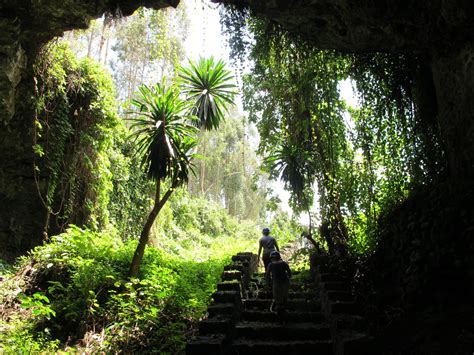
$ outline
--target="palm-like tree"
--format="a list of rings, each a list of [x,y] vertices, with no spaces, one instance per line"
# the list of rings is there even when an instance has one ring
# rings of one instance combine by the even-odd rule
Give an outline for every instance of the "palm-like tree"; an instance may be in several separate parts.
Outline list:
[[[233,101],[235,85],[231,83],[232,76],[230,71],[226,70],[224,62],[220,60],[216,62],[212,56],[208,59],[200,58],[196,65],[190,61],[188,68],[181,68],[179,75],[183,88],[183,92],[192,103],[191,114],[195,116],[199,119],[198,126],[207,130],[217,129],[220,123],[224,118],[224,113],[228,105],[234,105]]]
[[[268,167],[269,171],[275,172],[285,184],[285,188],[291,191],[295,198],[297,203],[303,207],[307,211],[309,219],[309,236],[312,236],[312,223],[310,207],[311,200],[308,196],[308,191],[311,187],[312,181],[311,177],[314,172],[310,163],[311,159],[309,153],[296,144],[292,142],[288,139],[275,148],[264,160],[264,164]]]
[[[201,126],[207,129],[217,128],[228,105],[233,103],[235,85],[230,83],[231,77],[221,61],[217,63],[212,59],[200,59],[197,66],[190,62],[190,68],[180,68],[180,83],[167,86],[164,81],[151,89],[144,85],[140,86],[137,98],[131,102],[136,109],[135,113],[138,117],[133,119],[132,129],[136,138],[137,153],[141,156],[141,164],[150,179],[156,181],[155,202],[142,230],[137,248],[134,254],[129,273],[130,277],[137,277],[151,228],[160,211],[173,192],[178,186],[187,183],[189,175],[192,171],[192,160],[197,142],[197,127],[191,123],[199,122]],[[162,183],[166,180],[170,180],[170,188],[162,195]]]
[[[269,171],[274,171],[281,179],[284,183],[286,188],[291,191],[299,198],[300,198],[303,193],[305,188],[309,181],[307,171],[307,162],[308,160],[307,153],[295,144],[288,141],[285,141],[275,148],[264,161],[265,165],[269,168]]]

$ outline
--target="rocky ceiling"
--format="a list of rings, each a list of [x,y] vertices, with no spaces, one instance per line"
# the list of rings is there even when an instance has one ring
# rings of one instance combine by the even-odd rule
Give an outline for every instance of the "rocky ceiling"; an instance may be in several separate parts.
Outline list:
[[[128,0],[1,0],[0,5],[1,14],[0,18],[6,20],[10,19],[21,28],[21,36],[20,41],[28,53],[30,48],[33,49],[68,30],[80,28],[87,28],[92,19],[100,17],[105,13],[109,13],[118,16],[126,16],[130,15],[141,6],[158,9],[170,6],[176,7],[180,0],[136,0],[132,1]]]
[[[474,20],[474,0],[211,0],[216,2],[250,8],[253,13],[270,18],[292,33],[300,35],[318,47],[349,52],[363,52],[384,51],[414,55],[423,60],[429,69],[427,76],[436,93],[435,108],[437,124],[444,138],[451,177],[460,186],[461,181],[472,187],[474,179]],[[33,67],[39,47],[67,30],[87,27],[92,19],[100,17],[105,13],[127,16],[143,5],[156,9],[179,4],[179,0],[0,0],[0,127],[0,236],[0,250],[10,248],[14,253],[24,251],[40,243],[44,209],[39,199],[33,176],[33,161],[31,127],[34,106],[31,100],[34,88]]]
[[[454,44],[474,39],[474,0],[432,0],[428,1],[412,0],[251,0],[212,0],[216,3],[232,4],[238,7],[250,8],[254,14],[265,16],[280,24],[290,32],[297,34],[323,48],[352,52],[362,52],[379,51],[421,53],[434,48],[449,47]]]

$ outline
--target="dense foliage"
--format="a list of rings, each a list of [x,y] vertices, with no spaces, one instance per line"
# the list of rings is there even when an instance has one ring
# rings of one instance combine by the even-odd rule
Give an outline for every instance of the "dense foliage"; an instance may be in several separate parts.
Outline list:
[[[179,220],[170,219],[166,222],[173,225],[176,233],[167,235],[168,240],[178,237],[176,230],[188,231],[182,241],[176,243],[179,249],[157,237],[156,245],[166,244],[167,248],[148,248],[144,258],[140,279],[127,280],[126,276],[136,241],[123,242],[118,237],[105,233],[99,233],[72,227],[65,233],[52,238],[51,242],[34,250],[29,257],[25,257],[19,267],[20,273],[2,287],[2,325],[1,340],[3,351],[10,352],[57,350],[60,343],[72,346],[82,339],[82,347],[92,351],[116,351],[135,352],[147,348],[163,354],[174,354],[181,351],[192,325],[203,315],[224,265],[229,261],[232,254],[255,243],[253,236],[254,227],[243,229],[234,221],[223,221],[213,215],[204,216],[196,209],[186,214],[201,224],[210,221],[221,225],[211,233],[205,234],[182,225]],[[209,208],[215,208],[217,215],[227,216],[217,206]],[[201,243],[207,251],[203,255],[196,245]],[[17,307],[24,310],[16,315]],[[176,215],[181,215],[181,210],[175,210]],[[224,228],[230,229],[225,233],[221,233]]]
[[[153,122],[153,128],[177,129],[172,144],[176,147],[193,139],[192,149],[199,139],[203,146],[196,176],[191,177],[193,184],[201,178],[212,178],[210,173],[219,162],[226,175],[205,184],[214,183],[215,196],[177,187],[175,177],[184,183],[191,174],[186,156],[175,154],[177,166],[170,170],[172,179],[161,186],[170,189],[169,204],[163,205],[158,221],[150,230],[150,240],[138,278],[127,278],[127,270],[156,191],[150,180],[151,156],[136,154],[135,143],[130,137],[129,122],[118,118],[118,106],[110,74],[90,58],[77,59],[63,40],[45,48],[36,67],[36,112],[34,145],[38,186],[44,200],[47,216],[45,230],[48,240],[14,267],[1,263],[0,274],[5,277],[0,294],[0,352],[12,353],[68,351],[107,352],[128,352],[153,351],[164,354],[182,353],[186,338],[195,331],[197,321],[203,316],[224,264],[238,251],[254,250],[263,224],[270,227],[282,246],[290,242],[300,233],[298,225],[277,207],[277,200],[264,201],[271,194],[265,175],[257,167],[254,144],[244,140],[249,130],[243,119],[229,118],[221,131],[199,133],[188,118],[196,114],[200,119],[196,126],[216,128],[220,120],[225,121],[225,110],[215,105],[215,95],[223,94],[223,100],[230,103],[232,87],[225,84],[215,92],[205,87],[211,82],[222,82],[211,76],[200,76],[201,90],[188,92],[190,97],[205,104],[202,110],[190,111],[188,105],[182,105],[183,111],[175,110],[183,98],[178,87],[165,81],[153,88],[141,87],[142,97],[133,101],[143,117],[153,113],[143,108],[150,102],[159,118],[165,117],[163,127]],[[163,107],[171,108],[171,115],[161,115],[155,95],[147,96],[147,91],[162,90]],[[199,76],[199,65],[182,75],[180,81]],[[212,112],[213,121],[207,124],[206,112]],[[189,148],[174,153],[194,153]],[[168,166],[160,163],[158,170]],[[223,66],[217,60],[212,65]],[[210,111],[204,107],[210,103]]]
[[[120,132],[120,122],[117,115],[112,79],[97,63],[87,59],[77,60],[65,43],[51,45],[44,49],[36,65],[36,115],[34,124],[35,136],[34,149],[36,157],[35,170],[38,189],[47,212],[44,227],[44,233],[62,231],[69,222],[88,226],[95,229],[104,228],[109,223],[109,214],[107,208],[112,187],[111,166],[110,157],[114,150],[114,135]],[[48,177],[46,185],[40,184],[40,178]]]
[[[348,245],[353,252],[362,253],[374,248],[376,241],[373,234],[380,211],[385,210],[405,199],[414,188],[436,181],[444,172],[442,144],[436,128],[429,124],[422,108],[422,68],[416,58],[386,54],[350,55],[316,49],[302,39],[291,36],[269,20],[251,16],[244,11],[226,8],[223,19],[224,29],[228,31],[231,46],[241,61],[251,60],[250,73],[244,77],[244,105],[250,116],[250,120],[256,123],[261,137],[260,151],[266,158],[265,166],[275,178],[281,178],[292,193],[294,207],[310,212],[314,196],[318,198],[320,207],[319,220],[328,226],[328,234],[337,246]],[[341,97],[340,83],[344,80],[351,80],[359,100],[357,107],[348,107]]]
[[[2,274],[7,277],[0,292],[2,306],[0,310],[0,350],[8,353],[67,350],[74,351],[138,352],[152,349],[161,354],[181,354],[187,338],[195,331],[195,324],[203,315],[224,266],[236,252],[243,250],[256,250],[259,231],[251,221],[240,222],[229,215],[223,207],[206,199],[194,197],[181,187],[163,209],[158,222],[154,225],[151,244],[156,248],[147,248],[138,280],[126,278],[132,255],[136,246],[136,240],[123,241],[118,235],[110,232],[96,232],[72,226],[63,234],[53,237],[49,243],[37,248],[13,270],[8,265],[2,266]],[[284,214],[279,213],[269,224],[283,248],[298,232],[298,226]]]

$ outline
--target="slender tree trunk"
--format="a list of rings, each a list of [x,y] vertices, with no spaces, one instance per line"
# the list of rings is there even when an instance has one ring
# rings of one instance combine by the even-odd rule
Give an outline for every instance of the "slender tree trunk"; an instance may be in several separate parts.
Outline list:
[[[138,276],[140,266],[143,258],[146,245],[148,244],[151,228],[161,209],[167,201],[177,186],[175,181],[170,188],[165,194],[160,201],[160,196],[161,182],[159,179],[156,186],[155,201],[154,206],[148,217],[146,222],[141,233],[138,245],[133,257],[130,268],[129,273],[129,277],[133,278]]]
[[[68,31],[67,34],[67,40],[68,42],[72,42],[72,41],[74,37],[74,30],[70,30],[72,31]]]
[[[104,67],[107,63],[108,53],[109,52],[110,40],[110,35],[107,39],[106,43],[104,59],[103,61]]]
[[[307,239],[307,240],[311,242],[311,243],[315,248],[318,253],[321,253],[321,250],[318,244],[310,234],[306,235],[303,236]]]
[[[87,57],[90,58],[91,56],[93,40],[94,40],[95,33],[94,29],[92,29],[90,34],[88,44],[88,48]]]
[[[106,38],[105,34],[106,32],[107,22],[105,18],[104,18],[100,36],[99,45],[98,62],[101,62],[102,60],[102,53],[106,42]]]
[[[49,207],[46,208],[46,213],[44,226],[43,231],[43,239],[44,241],[48,241],[49,239],[48,233],[49,229],[51,213],[51,211]]]
[[[204,192],[205,192],[204,188],[205,182],[204,183],[205,177],[205,164],[203,160],[201,160],[200,163],[201,163],[200,168],[200,188],[201,196],[204,196]],[[205,151],[203,148],[203,152],[202,155],[205,156]]]
[[[309,236],[312,237],[312,219],[310,210],[309,203],[307,203],[307,211],[309,219]]]

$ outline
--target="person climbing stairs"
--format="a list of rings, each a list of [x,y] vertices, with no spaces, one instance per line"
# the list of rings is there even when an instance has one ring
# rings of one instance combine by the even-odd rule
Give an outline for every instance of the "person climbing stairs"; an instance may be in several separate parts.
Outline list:
[[[232,264],[226,266],[213,297],[214,302],[209,305],[207,318],[202,320],[199,325],[199,334],[187,343],[186,355],[249,355],[254,354],[263,355],[267,354],[278,355],[332,354],[336,355],[371,354],[379,354],[374,338],[367,334],[365,319],[358,314],[358,308],[348,285],[339,274],[320,270],[307,270],[293,273],[290,286],[286,315],[284,321],[270,310],[272,302],[272,291],[264,287],[264,274],[257,272],[257,256],[251,253],[239,253],[232,258]]]

